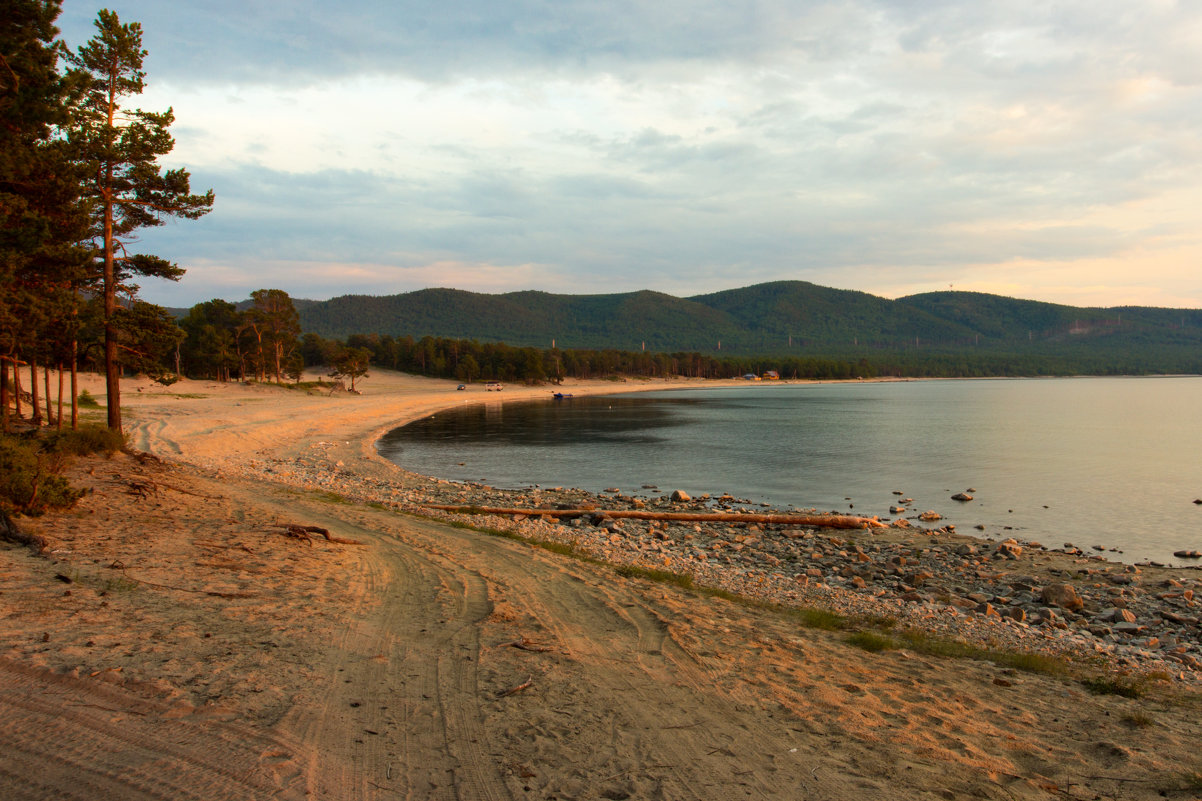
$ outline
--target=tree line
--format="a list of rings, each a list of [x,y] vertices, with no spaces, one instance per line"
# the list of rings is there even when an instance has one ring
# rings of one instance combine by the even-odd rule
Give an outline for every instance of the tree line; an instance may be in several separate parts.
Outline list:
[[[22,400],[29,399],[32,423],[43,423],[39,393],[45,394],[46,417],[50,417],[50,367],[59,368],[57,425],[62,426],[63,374],[70,373],[71,426],[77,421],[75,369],[80,360],[98,363],[106,376],[108,428],[121,431],[120,374],[127,370],[153,372],[183,339],[168,311],[138,299],[138,280],[149,276],[178,281],[184,269],[160,257],[134,250],[138,232],[173,218],[196,219],[212,209],[214,193],[193,194],[186,169],[163,169],[158,160],[174,148],[172,111],[152,112],[130,107],[144,87],[142,32],[139,23],[122,23],[114,11],[98,11],[94,37],[74,51],[56,37],[61,0],[9,0],[0,21],[0,288],[0,429],[10,429],[10,410],[23,417]]]

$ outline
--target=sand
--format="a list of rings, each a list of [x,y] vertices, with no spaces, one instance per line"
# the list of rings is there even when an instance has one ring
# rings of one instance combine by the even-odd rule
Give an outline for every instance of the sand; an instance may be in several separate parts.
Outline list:
[[[370,442],[390,426],[459,403],[497,399],[479,387],[457,393],[452,383],[374,371],[356,395],[311,395],[275,388],[184,381],[166,389],[131,379],[124,390],[127,424],[135,447],[162,457],[162,464],[121,455],[77,462],[71,478],[93,491],[72,510],[20,523],[52,543],[43,556],[16,545],[0,545],[0,799],[651,799],[1194,798],[1188,779],[1202,769],[1198,695],[1171,683],[1151,686],[1142,699],[1091,694],[1070,678],[1015,672],[986,662],[857,649],[840,633],[804,628],[785,616],[639,579],[518,543],[273,481],[252,480],[237,468],[248,460],[325,458],[358,475],[404,485],[424,480],[377,459]],[[287,523],[323,527],[339,542],[286,536]],[[564,386],[576,395],[637,387],[600,382]],[[545,397],[550,388],[505,388],[504,397]]]

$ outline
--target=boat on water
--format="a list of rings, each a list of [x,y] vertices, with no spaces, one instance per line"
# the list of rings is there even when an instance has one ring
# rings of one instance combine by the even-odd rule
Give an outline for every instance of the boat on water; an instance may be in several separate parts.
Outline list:
[[[570,393],[554,392],[553,397],[554,400],[559,400],[570,399],[574,396]]]

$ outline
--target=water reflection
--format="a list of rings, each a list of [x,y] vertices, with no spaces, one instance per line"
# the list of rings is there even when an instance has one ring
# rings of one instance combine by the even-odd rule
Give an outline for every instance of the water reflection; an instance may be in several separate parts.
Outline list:
[[[1171,559],[1172,550],[1202,548],[1202,508],[1191,503],[1202,494],[1202,378],[1165,379],[1070,379],[780,386],[698,391],[460,407],[390,433],[379,444],[380,453],[410,469],[455,480],[483,480],[496,486],[565,485],[596,491],[613,486],[635,493],[645,483],[698,494],[727,492],[780,506],[888,515],[897,490],[914,499],[911,514],[934,508],[964,531],[983,525],[986,534],[1003,537],[1013,534],[1058,546],[1065,542],[1123,548],[1127,558]],[[972,504],[950,502],[951,493],[977,488]]]

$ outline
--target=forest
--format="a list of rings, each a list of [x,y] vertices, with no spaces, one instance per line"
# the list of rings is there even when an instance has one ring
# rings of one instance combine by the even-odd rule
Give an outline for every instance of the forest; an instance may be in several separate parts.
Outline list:
[[[214,191],[192,192],[188,171],[159,164],[174,148],[171,111],[143,111],[136,104],[145,82],[141,26],[100,10],[93,38],[74,50],[56,37],[60,0],[14,0],[0,22],[0,121],[6,134],[0,142],[0,428],[77,425],[76,370],[89,369],[105,375],[107,428],[121,433],[120,376],[139,372],[167,385],[183,376],[221,381],[298,382],[307,367],[348,383],[352,391],[374,366],[467,382],[486,380],[543,382],[623,376],[728,378],[772,371],[784,379],[1202,373],[1202,311],[1140,308],[1086,309],[966,292],[936,292],[893,300],[796,281],[781,281],[686,298],[647,291],[609,295],[571,296],[532,291],[487,295],[450,289],[429,289],[388,297],[347,296],[326,301],[294,300],[282,289],[261,289],[239,304],[216,298],[179,311],[164,309],[138,297],[142,279],[180,280],[184,267],[136,249],[140,231],[173,220],[194,220],[213,209]]]

